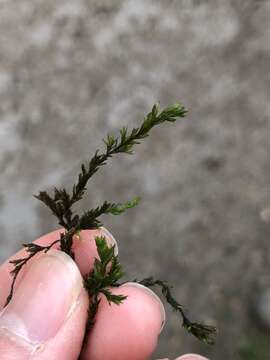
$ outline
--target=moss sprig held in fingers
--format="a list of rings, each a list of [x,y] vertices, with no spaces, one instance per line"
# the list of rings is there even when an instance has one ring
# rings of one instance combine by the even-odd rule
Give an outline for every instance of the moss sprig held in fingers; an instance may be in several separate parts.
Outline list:
[[[160,111],[158,103],[154,105],[152,109],[146,116],[140,126],[129,131],[127,127],[120,129],[118,136],[109,135],[103,140],[105,147],[104,151],[97,150],[89,161],[81,165],[81,169],[76,181],[70,192],[64,188],[54,188],[52,195],[45,191],[40,191],[35,197],[46,205],[57,219],[59,224],[66,230],[58,239],[47,246],[42,246],[32,243],[24,245],[28,255],[22,258],[10,261],[14,267],[11,272],[13,279],[7,300],[6,305],[10,302],[13,295],[15,282],[24,265],[40,252],[47,252],[55,245],[59,245],[59,249],[63,251],[74,259],[75,255],[72,250],[74,235],[85,229],[98,229],[103,225],[100,218],[105,214],[119,215],[134,207],[140,202],[138,197],[124,203],[111,203],[106,201],[102,204],[80,214],[74,212],[73,205],[82,199],[87,189],[88,180],[112,157],[118,154],[132,154],[135,146],[148,136],[150,132],[155,126],[168,122],[172,123],[186,115],[187,111],[185,107],[177,103]],[[84,286],[88,293],[91,300],[89,307],[86,330],[90,331],[94,324],[100,301],[100,295],[104,295],[109,303],[120,305],[126,299],[126,295],[116,295],[111,292],[110,288],[120,286],[120,281],[124,273],[118,257],[115,253],[114,246],[109,246],[103,236],[95,237],[98,254],[92,270],[84,278]],[[213,337],[216,333],[216,327],[190,321],[184,311],[183,306],[178,303],[173,296],[169,285],[163,281],[149,277],[137,282],[147,287],[154,287],[159,286],[167,302],[181,315],[183,327],[190,333],[207,344],[213,344]]]

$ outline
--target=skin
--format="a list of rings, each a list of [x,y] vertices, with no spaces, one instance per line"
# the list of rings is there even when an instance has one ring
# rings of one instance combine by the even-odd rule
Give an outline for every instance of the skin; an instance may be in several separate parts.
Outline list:
[[[121,294],[129,296],[120,306],[108,304],[102,297],[94,328],[93,328],[85,344],[82,346],[89,302],[88,296],[83,287],[81,274],[85,274],[91,270],[97,253],[94,239],[102,230],[85,230],[80,233],[79,237],[74,238],[74,248],[76,264],[67,256],[57,250],[53,250],[46,255],[38,255],[25,266],[17,281],[13,299],[6,309],[0,313],[0,346],[1,360],[26,359],[43,360],[47,359],[54,360],[58,359],[73,360],[99,360],[103,359],[118,360],[145,360],[149,359],[156,346],[161,329],[164,322],[164,309],[159,299],[149,290],[132,282],[111,290],[116,294]],[[9,260],[24,257],[25,251],[21,250],[0,266],[0,308],[2,310],[11,285],[10,265]],[[36,240],[36,244],[47,245],[57,239],[64,230],[60,229],[43,236]],[[187,354],[177,358],[177,360],[206,360],[203,356],[192,354]],[[11,318],[11,314],[18,314],[27,325],[27,332],[17,319]],[[105,229],[103,234],[109,243],[115,243],[112,237]],[[57,280],[62,277],[62,282]],[[59,276],[55,276],[56,271]]]

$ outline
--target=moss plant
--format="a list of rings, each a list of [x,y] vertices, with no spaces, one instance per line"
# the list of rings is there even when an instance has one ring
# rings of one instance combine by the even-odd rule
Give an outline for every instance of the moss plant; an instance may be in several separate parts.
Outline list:
[[[86,191],[87,184],[91,177],[112,157],[117,154],[132,154],[134,146],[140,143],[142,139],[146,138],[153,127],[166,122],[172,123],[186,115],[187,111],[181,104],[177,103],[160,111],[159,107],[156,103],[144,119],[140,127],[129,130],[126,126],[121,129],[118,137],[109,135],[103,141],[105,145],[105,151],[97,150],[88,163],[81,165],[81,170],[75,183],[70,192],[65,189],[55,188],[53,194],[49,195],[45,190],[34,196],[46,205],[56,217],[59,223],[65,230],[58,239],[47,246],[42,246],[32,243],[23,245],[28,253],[26,257],[10,261],[14,266],[12,271],[13,279],[10,291],[6,301],[6,306],[13,296],[14,286],[18,275],[25,264],[38,253],[48,251],[55,245],[74,259],[72,248],[74,235],[84,229],[96,229],[102,226],[100,217],[105,214],[118,215],[139,204],[139,197],[122,204],[105,202],[100,206],[86,211],[82,214],[74,213],[73,205],[82,199]],[[114,251],[114,246],[109,246],[103,236],[95,237],[99,258],[95,259],[93,269],[84,278],[84,285],[91,299],[87,327],[88,332],[94,324],[100,301],[100,294],[104,294],[109,302],[119,305],[125,300],[125,296],[112,294],[109,288],[120,286],[123,272],[120,262]],[[148,287],[160,287],[166,300],[181,317],[182,325],[189,333],[208,344],[212,344],[216,331],[215,327],[191,321],[186,315],[182,306],[173,297],[170,286],[166,282],[150,277],[137,282]]]

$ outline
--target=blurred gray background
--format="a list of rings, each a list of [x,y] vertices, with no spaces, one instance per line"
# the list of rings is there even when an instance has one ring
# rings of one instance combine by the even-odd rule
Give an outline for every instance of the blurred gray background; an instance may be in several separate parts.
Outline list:
[[[154,357],[173,357],[179,353],[199,351],[213,359],[269,359],[270,348],[267,327],[270,321],[269,235],[270,231],[270,103],[269,99],[270,31],[270,1],[240,0],[174,0],[87,0],[0,0],[0,131],[1,195],[0,199],[1,261],[24,243],[58,227],[56,221],[42,204],[32,197],[33,193],[56,186],[71,186],[76,178],[81,162],[89,159],[108,132],[115,133],[123,125],[136,126],[157,100],[164,106],[180,100],[190,109],[189,117],[174,124],[155,129],[150,137],[137,147],[134,155],[115,158],[94,177],[87,196],[79,209],[87,209],[106,200],[123,201],[140,194],[143,200],[139,207],[120,217],[102,219],[119,241],[121,259],[131,278],[154,275],[175,285],[175,294],[188,309],[193,318],[216,324],[220,331],[215,347],[203,346],[180,329],[178,317],[168,309],[167,324]]]

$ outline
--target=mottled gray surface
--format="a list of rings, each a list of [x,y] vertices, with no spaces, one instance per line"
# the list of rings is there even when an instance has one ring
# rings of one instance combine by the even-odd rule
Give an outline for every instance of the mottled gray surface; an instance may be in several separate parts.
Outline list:
[[[125,124],[134,126],[157,99],[164,105],[180,99],[191,111],[188,119],[174,125],[156,129],[148,140],[137,148],[134,156],[114,160],[96,176],[81,207],[87,208],[104,200],[124,200],[138,194],[144,196],[140,207],[119,218],[108,219],[107,226],[119,240],[122,260],[132,277],[154,274],[175,284],[175,291],[183,304],[187,304],[194,318],[215,322],[219,326],[220,335],[214,348],[206,348],[180,330],[177,316],[168,312],[168,323],[155,356],[173,355],[186,351],[199,351],[213,359],[238,359],[237,349],[251,322],[248,311],[254,289],[269,285],[268,270],[269,266],[270,148],[269,64],[270,56],[270,2],[250,0],[177,1],[161,0],[106,0],[93,1],[81,0],[0,0],[0,86],[1,196],[0,200],[1,260],[12,253],[23,241],[29,241],[57,227],[54,219],[31,194],[54,185],[72,185],[81,161],[89,158],[108,131],[113,132]]]

